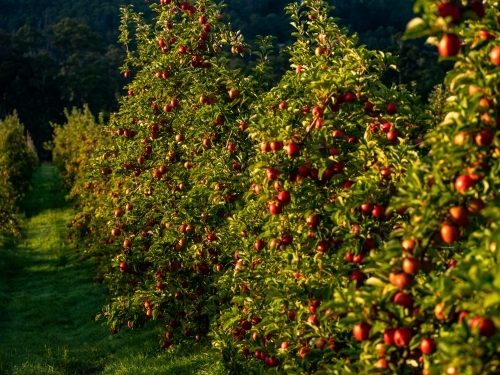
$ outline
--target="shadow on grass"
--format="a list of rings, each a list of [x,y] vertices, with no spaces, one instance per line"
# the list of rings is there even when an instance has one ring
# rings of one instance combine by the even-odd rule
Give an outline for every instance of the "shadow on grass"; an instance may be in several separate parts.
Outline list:
[[[43,164],[36,172],[33,177],[32,185],[24,198],[19,204],[20,212],[24,214],[27,219],[38,215],[47,210],[67,209],[68,205],[65,199],[67,192],[64,188],[57,172],[50,164]]]

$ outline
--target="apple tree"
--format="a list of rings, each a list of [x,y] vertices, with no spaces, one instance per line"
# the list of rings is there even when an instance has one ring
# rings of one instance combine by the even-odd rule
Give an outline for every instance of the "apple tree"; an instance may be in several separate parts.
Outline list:
[[[275,87],[258,102],[249,127],[250,136],[258,143],[258,150],[250,169],[253,187],[246,193],[244,208],[238,212],[232,224],[234,233],[248,233],[235,253],[234,272],[225,273],[219,280],[220,285],[232,285],[225,300],[229,303],[222,312],[222,321],[213,334],[216,346],[221,349],[228,368],[237,373],[268,371],[290,374],[319,373],[323,370],[341,372],[344,367],[369,374],[373,367],[358,369],[358,363],[351,364],[364,350],[360,338],[367,336],[371,328],[369,316],[372,311],[359,302],[359,287],[378,282],[371,277],[373,271],[369,259],[380,253],[393,231],[403,224],[406,217],[403,210],[389,210],[389,204],[397,193],[398,183],[404,184],[408,177],[406,170],[419,157],[423,136],[434,123],[416,96],[402,88],[385,86],[381,81],[385,72],[394,67],[395,59],[389,55],[357,46],[355,36],[351,37],[328,14],[330,9],[325,2],[312,0],[291,4],[287,9],[295,29],[296,42],[286,50],[291,57],[292,68]]]
[[[16,208],[16,203],[30,185],[32,175],[38,164],[38,159],[35,153],[29,147],[24,132],[24,127],[19,120],[16,113],[0,121],[0,232],[6,231],[15,233],[19,233],[15,216]]]
[[[248,165],[253,143],[246,131],[251,116],[253,103],[267,88],[270,72],[267,62],[271,38],[262,38],[256,53],[259,59],[253,75],[245,77],[239,71],[227,69],[227,54],[241,55],[250,51],[240,35],[223,22],[222,8],[209,1],[181,2],[162,1],[150,6],[157,14],[154,25],[150,25],[129,7],[122,10],[121,40],[126,47],[128,56],[123,69],[124,76],[132,80],[127,87],[128,95],[121,99],[120,112],[113,117],[107,131],[112,139],[97,150],[87,169],[88,199],[87,212],[83,217],[89,217],[85,237],[89,254],[99,260],[99,281],[105,281],[110,293],[110,302],[100,316],[108,321],[114,333],[121,326],[137,328],[152,320],[160,334],[162,347],[169,347],[183,338],[201,339],[208,331],[211,318],[217,315],[220,304],[219,292],[213,281],[232,264],[234,239],[229,237],[229,224],[234,213],[241,205],[243,194],[249,189]]]

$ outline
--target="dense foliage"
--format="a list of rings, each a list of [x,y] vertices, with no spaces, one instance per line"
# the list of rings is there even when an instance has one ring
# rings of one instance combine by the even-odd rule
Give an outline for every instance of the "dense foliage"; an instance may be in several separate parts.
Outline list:
[[[46,145],[47,149],[52,151],[53,163],[58,169],[66,188],[70,189],[77,183],[77,179],[83,176],[82,172],[95,151],[98,144],[103,146],[103,120],[101,117],[97,123],[88,106],[84,106],[83,110],[73,109],[71,112],[67,110],[65,112],[67,122],[61,126],[53,124],[54,130],[54,141]]]
[[[163,0],[150,6],[157,14],[153,25],[129,8],[122,9],[121,40],[128,52],[122,72],[128,80],[128,96],[121,99],[119,112],[92,147],[66,145],[67,134],[82,133],[75,120],[57,133],[55,143],[61,146],[57,159],[80,163],[71,194],[78,198],[78,215],[72,223],[72,240],[86,245],[88,255],[98,260],[99,281],[108,284],[111,299],[102,314],[115,334],[124,326],[134,330],[148,324],[161,336],[160,345],[167,349],[182,340],[209,338],[232,373],[306,373],[491,374],[498,372],[497,336],[499,291],[498,282],[498,149],[500,53],[499,1],[417,1],[416,10],[425,14],[409,23],[407,38],[429,36],[443,58],[456,65],[442,86],[434,90],[430,107],[423,106],[418,96],[403,87],[383,83],[395,66],[393,55],[364,48],[333,19],[328,3],[316,0],[293,3],[286,8],[294,28],[294,42],[282,52],[291,58],[291,66],[276,85],[272,86],[270,39],[260,39],[255,68],[249,76],[228,68],[227,54],[244,57],[250,50],[240,34],[225,24],[221,8],[207,0],[179,3]],[[70,156],[68,147],[72,147],[85,157]]]
[[[29,147],[24,132],[24,127],[20,122],[17,113],[0,121],[0,232],[7,231],[17,233],[18,229],[14,215],[16,211],[16,202],[22,195],[25,190],[29,187],[31,176],[36,168],[38,163],[36,155]]]

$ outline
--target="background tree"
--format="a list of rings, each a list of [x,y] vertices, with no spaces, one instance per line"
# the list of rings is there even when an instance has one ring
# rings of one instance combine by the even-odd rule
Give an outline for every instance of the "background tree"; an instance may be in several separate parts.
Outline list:
[[[17,221],[15,216],[16,210],[16,203],[29,186],[31,177],[37,166],[38,160],[35,154],[29,147],[24,132],[24,128],[15,112],[14,115],[6,117],[4,120],[0,121],[0,233],[6,231],[18,233]]]

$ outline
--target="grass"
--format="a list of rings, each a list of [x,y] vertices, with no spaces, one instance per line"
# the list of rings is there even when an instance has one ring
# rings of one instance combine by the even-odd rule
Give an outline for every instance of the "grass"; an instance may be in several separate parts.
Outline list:
[[[217,355],[211,351],[208,344],[179,346],[169,351],[160,351],[155,331],[145,330],[129,332],[124,330],[116,335],[111,335],[107,328],[94,320],[106,298],[105,290],[95,285],[92,278],[93,267],[90,262],[78,263],[79,257],[66,241],[66,225],[70,220],[72,212],[64,198],[65,193],[60,186],[55,169],[49,165],[42,165],[34,176],[33,186],[21,204],[23,231],[22,239],[0,238],[0,374],[11,375],[88,375],[92,374],[113,375],[136,375],[183,374],[217,375],[225,373]]]

